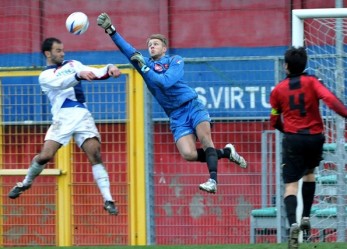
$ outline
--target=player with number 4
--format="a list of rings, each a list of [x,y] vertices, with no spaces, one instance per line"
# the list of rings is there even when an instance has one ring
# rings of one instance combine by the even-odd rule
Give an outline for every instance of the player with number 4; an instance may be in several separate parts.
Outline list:
[[[97,24],[103,28],[120,50],[128,59],[136,69],[142,76],[149,90],[164,110],[170,120],[170,128],[173,134],[176,145],[182,157],[188,161],[198,161],[207,163],[209,173],[209,177],[208,181],[199,185],[200,189],[209,193],[216,193],[217,189],[217,168],[218,160],[222,158],[227,158],[241,167],[246,168],[247,164],[244,158],[238,154],[232,144],[228,144],[222,149],[215,149],[211,136],[211,119],[207,110],[203,104],[199,101],[197,93],[183,80],[184,70],[184,62],[182,57],[177,55],[173,56],[166,55],[168,47],[168,42],[164,35],[158,34],[151,35],[147,40],[147,45],[150,58],[144,57],[123,38],[116,30],[112,23],[110,17],[105,13],[101,13],[97,19]],[[200,141],[202,148],[196,148],[196,138]]]
[[[284,203],[286,208],[287,218],[290,226],[289,249],[298,249],[298,240],[300,229],[304,232],[305,237],[309,237],[311,225],[309,219],[315,191],[315,179],[314,170],[319,164],[322,158],[323,145],[325,141],[323,122],[319,108],[319,100],[323,100],[326,105],[344,118],[347,118],[347,109],[343,103],[317,78],[304,72],[307,62],[307,54],[305,48],[301,47],[298,48],[292,47],[285,52],[284,60],[284,64],[287,75],[285,79],[275,86],[270,97],[270,103],[272,108],[270,117],[271,125],[283,133],[282,150],[282,161],[283,165],[282,172],[283,180],[285,184]],[[298,182],[303,177],[302,193],[303,201],[303,212],[300,226],[297,224],[296,217]]]

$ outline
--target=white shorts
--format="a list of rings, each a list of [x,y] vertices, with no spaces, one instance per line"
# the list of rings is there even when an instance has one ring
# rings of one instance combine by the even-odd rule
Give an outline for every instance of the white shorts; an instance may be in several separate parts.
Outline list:
[[[52,140],[64,145],[68,144],[72,136],[73,136],[75,143],[80,147],[87,138],[97,137],[101,142],[101,138],[96,126],[93,118],[90,112],[86,108],[74,107],[69,108],[61,108],[58,113],[54,118],[53,116],[53,122],[46,133],[45,140]]]

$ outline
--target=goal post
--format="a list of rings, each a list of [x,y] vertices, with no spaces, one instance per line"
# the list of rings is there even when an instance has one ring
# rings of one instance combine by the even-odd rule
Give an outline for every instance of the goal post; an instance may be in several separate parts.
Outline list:
[[[295,46],[303,46],[304,44],[304,21],[305,19],[316,18],[342,18],[347,17],[347,8],[328,8],[322,9],[324,8],[320,9],[296,9],[292,11],[292,45]]]
[[[347,34],[347,8],[330,8],[328,9],[296,9],[292,11],[292,45],[297,47],[300,46],[305,46],[309,56],[307,71],[322,79],[325,84],[346,104],[345,80],[347,64],[344,50],[346,46],[345,42]],[[346,201],[344,197],[347,193],[345,185],[346,176],[345,163],[346,154],[345,145],[346,145],[344,132],[345,126],[345,120],[341,117],[326,108],[322,106],[321,110],[324,118],[326,141],[325,147],[328,148],[329,145],[335,145],[334,150],[326,151],[322,154],[324,158],[316,173],[318,177],[315,201],[324,211],[330,210],[332,212],[325,215],[318,215],[321,214],[312,212],[311,223],[318,223],[313,226],[317,225],[319,233],[325,233],[326,230],[330,229],[338,242],[346,242]],[[301,219],[302,205],[302,200],[301,191],[298,192],[298,202],[297,217]],[[337,178],[332,182],[325,183],[320,180],[327,176]],[[333,169],[325,167],[324,163],[327,162],[329,156],[330,163],[336,166]],[[330,201],[326,201],[327,185],[329,188],[328,194]],[[321,224],[333,224],[327,227]],[[302,180],[299,185],[301,189]]]

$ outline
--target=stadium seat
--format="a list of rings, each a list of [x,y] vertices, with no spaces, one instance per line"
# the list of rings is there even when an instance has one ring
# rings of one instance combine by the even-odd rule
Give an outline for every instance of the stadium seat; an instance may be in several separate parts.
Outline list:
[[[269,230],[273,230],[277,231],[278,226],[277,215],[277,208],[275,207],[267,207],[265,208],[255,209],[251,211],[250,228],[250,243],[256,243],[256,238],[258,234],[267,234],[263,231]],[[288,229],[288,224],[287,227]]]
[[[263,230],[275,230],[275,232],[278,227],[277,214],[277,209],[274,207],[266,207],[268,208],[255,209],[251,211],[250,234],[250,243],[256,243],[256,238],[258,234],[265,234]],[[320,234],[320,240],[325,242],[325,237],[328,229],[332,229],[336,230],[337,226],[337,211],[336,207],[323,208],[318,205],[314,205],[311,210],[311,225],[312,229],[317,229],[322,230]],[[289,229],[287,222],[286,223],[286,229]],[[347,215],[347,207],[345,207],[345,211]]]

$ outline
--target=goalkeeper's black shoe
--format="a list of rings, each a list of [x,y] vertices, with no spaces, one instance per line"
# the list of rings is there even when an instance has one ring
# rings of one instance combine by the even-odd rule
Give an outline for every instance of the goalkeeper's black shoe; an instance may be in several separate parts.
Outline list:
[[[31,185],[26,185],[25,187],[22,182],[18,182],[11,190],[8,194],[8,197],[12,199],[15,199],[20,196],[23,192],[31,187]]]
[[[118,215],[118,211],[119,212],[116,206],[114,201],[105,201],[104,206],[104,208],[109,214],[114,215]]]
[[[303,217],[301,220],[300,228],[303,232],[303,240],[307,242],[309,242],[311,234],[310,235],[311,228],[310,221],[309,217]]]

